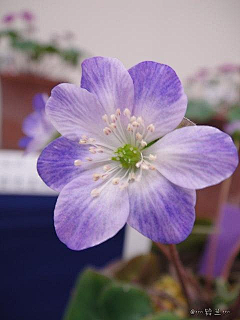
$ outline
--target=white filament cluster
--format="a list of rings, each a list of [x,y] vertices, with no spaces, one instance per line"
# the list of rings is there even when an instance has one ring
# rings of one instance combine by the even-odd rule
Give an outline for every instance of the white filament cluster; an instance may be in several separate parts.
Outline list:
[[[142,152],[147,145],[147,140],[150,141],[149,137],[155,130],[155,125],[149,124],[146,128],[143,117],[139,116],[137,117],[131,114],[130,110],[126,108],[121,115],[120,109],[117,109],[115,113],[110,115],[104,114],[101,119],[105,122],[105,127],[103,128],[103,132],[106,136],[113,135],[117,140],[119,144],[119,147],[123,147],[127,144],[137,148],[141,155],[141,160],[136,163],[135,166],[130,166],[126,168],[122,166],[120,159],[116,154],[116,149],[111,145],[98,143],[95,138],[90,138],[85,135],[82,136],[79,142],[81,144],[89,145],[89,151],[92,155],[91,157],[87,157],[84,159],[77,159],[73,162],[75,166],[81,166],[87,163],[96,164],[96,167],[100,167],[102,172],[97,172],[93,174],[93,180],[96,181],[102,180],[99,187],[92,190],[90,195],[93,197],[97,197],[106,186],[110,183],[117,186],[122,190],[126,188],[131,181],[140,181],[142,174],[142,170],[155,170],[153,163],[156,159],[156,155],[151,154],[144,156]],[[102,158],[94,159],[94,155],[102,154]],[[124,150],[122,155],[124,158]]]

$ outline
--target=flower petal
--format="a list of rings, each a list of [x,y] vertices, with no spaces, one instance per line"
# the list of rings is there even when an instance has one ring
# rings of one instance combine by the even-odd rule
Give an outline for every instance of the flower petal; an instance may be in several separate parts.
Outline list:
[[[157,159],[154,164],[161,174],[165,176],[170,181],[184,188],[199,189],[216,184],[229,177],[234,171],[238,163],[238,154],[235,146],[230,136],[213,127],[205,126],[191,126],[178,129],[168,134],[151,146],[145,152],[157,155]]]
[[[123,110],[126,108],[132,109],[134,92],[132,80],[128,72],[121,62],[115,58],[93,57],[95,58],[86,59],[82,64],[82,74],[81,87],[86,89],[95,95],[107,114],[114,114],[117,108]]]
[[[91,191],[99,185],[103,181],[93,182],[87,171],[86,170],[79,178],[75,179],[65,186],[61,192],[57,201],[54,218],[56,231],[60,240],[73,250],[80,250],[94,246],[101,243],[114,236],[126,223],[129,213],[129,205],[127,190],[120,191],[118,187],[110,183],[102,190],[99,196],[94,198],[90,195]]]
[[[187,98],[185,94],[181,83],[174,70],[168,66],[150,61],[147,61],[140,63],[130,69],[129,72],[133,80],[134,85],[135,99],[133,113],[137,116],[142,116],[148,126],[151,122],[155,127],[155,132],[151,134],[151,141],[164,135],[177,127],[183,118],[187,107]]]
[[[63,137],[60,137],[49,144],[42,152],[38,160],[37,167],[38,172],[43,181],[50,187],[55,190],[59,191],[74,178],[78,177],[81,172],[85,169],[87,164],[80,166],[75,166],[74,161],[78,159],[81,160],[85,157],[89,155],[89,151],[87,146],[80,145],[76,142],[67,139]]]
[[[67,138],[74,141],[79,141],[83,134],[90,138],[94,138],[99,142],[105,142],[109,145],[118,145],[119,143],[117,139],[112,135],[106,137],[103,132],[105,124],[101,117],[106,113],[104,109],[97,100],[95,96],[86,90],[78,87],[79,86],[64,83],[57,86],[52,90],[51,96],[48,101],[46,107],[46,112],[57,131]]]
[[[186,239],[192,230],[195,218],[195,212],[194,208],[196,200],[196,192],[192,190],[184,189],[173,184],[156,171],[155,172],[145,171],[143,176],[140,182],[131,183],[129,187],[130,209],[130,214],[128,220],[128,224],[147,237],[157,242],[168,244],[178,243]]]

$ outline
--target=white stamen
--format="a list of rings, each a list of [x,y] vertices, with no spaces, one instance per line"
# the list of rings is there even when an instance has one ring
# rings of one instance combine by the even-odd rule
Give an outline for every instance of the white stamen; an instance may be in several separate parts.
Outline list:
[[[139,168],[140,168],[140,167],[142,163],[142,161],[138,161],[140,162],[136,163],[136,167]]]
[[[143,140],[141,140],[141,146],[143,147],[147,146],[147,142]]]
[[[133,126],[130,124],[129,123],[127,129],[129,132],[133,132]]]
[[[131,112],[128,108],[125,108],[124,112],[122,113],[129,118],[130,120]]]
[[[93,161],[93,159],[89,157],[84,158],[88,161]]]
[[[110,117],[112,121],[112,122],[116,122],[117,120],[117,116],[114,114],[113,113]]]
[[[90,147],[89,150],[92,154],[96,154],[97,150],[98,149],[94,147]]]
[[[141,125],[143,125],[144,122],[141,116],[137,118],[137,122]]]
[[[90,138],[87,140],[91,143],[97,142],[96,141],[96,140],[92,138]]]
[[[138,131],[136,134],[136,139],[139,141],[141,141],[143,136],[142,137],[142,133],[141,135]]]
[[[153,132],[155,131],[155,126],[152,124],[150,124],[147,128],[148,131]]]
[[[154,161],[156,160],[157,156],[155,155],[150,154],[149,156],[149,160]]]
[[[121,110],[119,109],[116,110],[116,115],[119,116],[121,115]]]
[[[94,188],[91,192],[91,196],[93,197],[95,197],[99,196],[100,192],[96,187],[95,190]]]
[[[131,123],[132,122],[136,121],[136,117],[134,116],[133,115],[130,119]]]
[[[84,140],[88,140],[88,137],[86,135],[82,135],[82,139]]]
[[[129,180],[135,180],[136,176],[134,172],[131,172],[129,175]]]
[[[86,140],[82,139],[79,141],[79,144],[86,144],[88,142]]]
[[[113,130],[117,128],[115,127],[117,127],[115,123],[111,123],[110,126],[110,128]]]
[[[93,173],[93,179],[94,181],[98,181],[102,176],[103,175],[95,173],[94,175]]]
[[[149,170],[149,166],[145,163],[144,162],[141,164],[141,168],[145,170]]]
[[[103,153],[104,152],[103,148],[98,148],[95,150],[99,153]]]
[[[107,114],[104,114],[102,117],[103,121],[108,122],[108,118]]]
[[[74,161],[74,165],[77,166],[81,166],[82,165],[82,161],[78,159]]]
[[[104,165],[103,170],[106,171],[107,171],[111,169],[111,166],[109,165]]]
[[[107,135],[108,135],[112,132],[110,128],[109,127],[105,127],[103,130],[103,132]]]
[[[137,121],[133,121],[132,124],[133,127],[139,127],[140,125]]]
[[[120,178],[116,178],[112,179],[112,184],[115,185],[119,184]]]

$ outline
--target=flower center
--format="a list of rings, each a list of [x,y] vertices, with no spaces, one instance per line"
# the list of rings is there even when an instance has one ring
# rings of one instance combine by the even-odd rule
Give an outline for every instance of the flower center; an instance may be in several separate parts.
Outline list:
[[[115,161],[119,161],[121,163],[122,167],[127,169],[132,167],[136,167],[136,165],[141,159],[141,153],[138,148],[131,145],[131,144],[127,144],[122,147],[119,147],[114,153],[117,155],[111,158],[111,159]]]
[[[150,154],[144,149],[157,141],[149,138],[155,130],[154,124],[145,125],[144,119],[140,116],[136,116],[132,115],[130,110],[126,108],[121,114],[121,109],[117,109],[115,113],[110,115],[105,114],[101,117],[107,126],[103,128],[103,132],[106,136],[113,135],[121,146],[117,148],[107,144],[108,142],[98,143],[95,138],[90,138],[85,135],[82,136],[79,142],[81,144],[89,145],[89,152],[94,156],[100,153],[106,156],[96,159],[86,156],[85,161],[81,159],[77,159],[73,162],[75,166],[81,166],[87,163],[91,163],[91,166],[97,165],[99,171],[93,174],[93,181],[100,181],[98,188],[94,188],[91,192],[91,197],[96,197],[111,183],[118,186],[122,190],[128,187],[130,183],[141,180],[143,170],[157,170],[153,164],[156,159],[156,155]],[[121,120],[125,117],[124,121]]]

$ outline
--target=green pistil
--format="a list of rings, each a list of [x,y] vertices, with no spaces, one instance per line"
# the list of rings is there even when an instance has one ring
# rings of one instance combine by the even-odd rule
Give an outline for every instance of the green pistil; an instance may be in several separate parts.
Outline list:
[[[135,166],[141,159],[141,154],[137,147],[134,147],[129,144],[124,145],[126,146],[120,147],[116,150],[118,151],[115,151],[116,156],[111,158],[113,159],[112,160],[120,162],[123,168],[126,168],[135,167]]]

